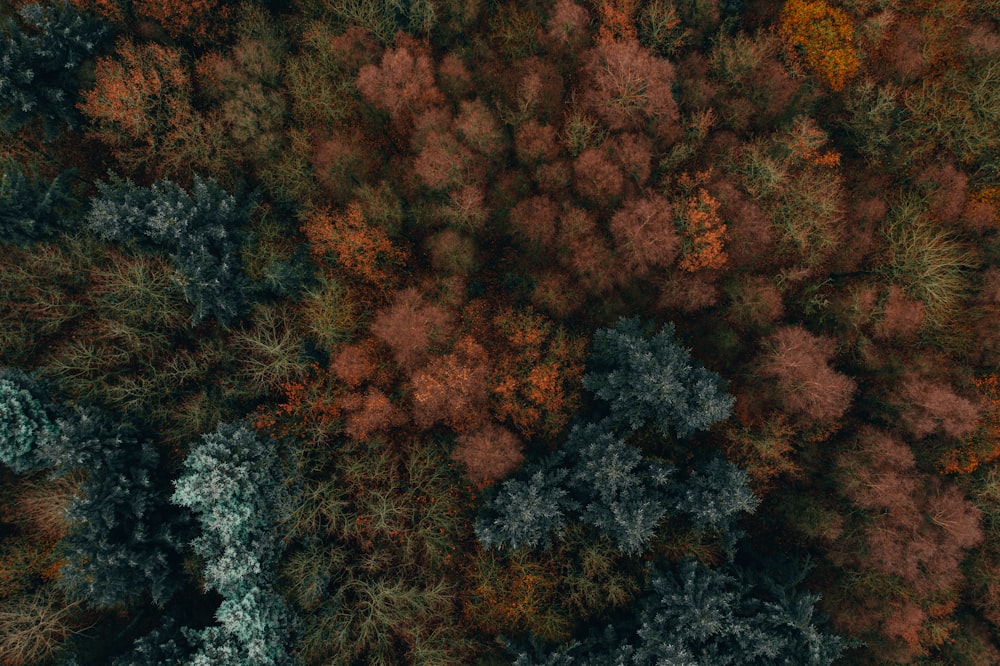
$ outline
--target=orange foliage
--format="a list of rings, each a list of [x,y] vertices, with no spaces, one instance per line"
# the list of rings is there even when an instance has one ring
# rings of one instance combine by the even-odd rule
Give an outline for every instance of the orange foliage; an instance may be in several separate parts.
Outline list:
[[[115,23],[123,22],[125,17],[123,5],[123,0],[70,0],[70,4],[78,9],[86,12],[90,12],[110,22]]]
[[[303,380],[283,382],[280,386],[283,401],[278,404],[276,409],[260,408],[255,412],[252,422],[253,426],[270,437],[277,438],[291,437],[306,438],[308,434],[321,433],[334,429],[340,416],[340,408],[337,401],[341,390],[329,383],[325,373],[321,373],[317,364],[313,363],[310,367],[308,375]]]
[[[979,419],[976,430],[964,438],[961,445],[944,453],[937,463],[944,473],[969,474],[980,466],[1000,459],[1000,381],[995,373],[975,379],[974,383],[987,402],[987,407]]]
[[[815,73],[833,90],[838,91],[843,89],[849,79],[853,77],[861,64],[854,45],[854,28],[848,16],[843,10],[832,7],[822,0],[787,0],[782,11],[778,32],[788,46],[801,51],[807,66]]]
[[[305,214],[301,229],[309,241],[311,254],[318,259],[331,255],[335,258],[337,266],[354,278],[382,288],[387,287],[392,280],[391,269],[404,265],[407,259],[407,252],[394,246],[387,234],[382,230],[366,223],[359,203],[351,202],[345,211],[335,215],[328,209],[315,209]]]
[[[134,7],[136,15],[157,21],[172,38],[186,37],[198,41],[211,37],[217,37],[217,30],[231,14],[230,8],[224,4],[219,6],[219,0],[134,0]]]
[[[634,17],[636,12],[636,0],[597,0],[596,5],[600,25],[597,35],[598,41],[627,40],[636,40],[637,35]]]
[[[346,345],[331,361],[330,368],[334,375],[352,389],[358,386],[372,375],[375,369],[367,349],[359,345]]]
[[[578,385],[582,378],[584,341],[571,339],[563,330],[541,315],[531,310],[521,311],[510,309],[496,316],[493,322],[503,340],[504,352],[496,354],[494,373],[491,382],[493,415],[500,420],[510,420],[527,439],[538,433],[552,437],[565,426],[571,413],[578,403]]]
[[[338,406],[343,409],[346,414],[344,429],[345,434],[354,439],[360,441],[369,439],[374,435],[389,428],[401,425],[406,421],[404,413],[390,401],[389,397],[376,388],[369,387],[364,395],[354,393],[343,396],[338,402]]]
[[[465,611],[468,621],[488,635],[498,634],[518,634],[529,630],[538,635],[550,635],[552,630],[543,629],[552,618],[552,608],[556,602],[558,576],[551,566],[521,558],[509,564],[497,561],[492,553],[486,552],[479,555],[478,570],[473,573],[473,588]]]
[[[719,202],[703,188],[698,188],[697,194],[688,199],[684,216],[684,255],[678,264],[681,269],[690,272],[705,269],[717,269],[723,267],[728,260],[723,243],[727,228],[718,214]]]
[[[412,392],[414,419],[418,427],[427,428],[440,421],[457,432],[466,432],[481,427],[486,417],[485,410],[488,401],[487,382],[490,375],[489,363],[485,349],[469,337],[462,337],[456,344],[453,352],[430,362],[426,368],[414,374],[412,381]]]
[[[133,143],[144,143],[150,148],[157,148],[164,142],[168,133],[183,128],[196,120],[191,105],[192,83],[179,50],[153,43],[136,44],[130,38],[118,41],[115,56],[102,57],[97,60],[94,75],[94,87],[83,95],[79,108],[92,121],[95,132],[100,139],[111,146],[127,146]]]

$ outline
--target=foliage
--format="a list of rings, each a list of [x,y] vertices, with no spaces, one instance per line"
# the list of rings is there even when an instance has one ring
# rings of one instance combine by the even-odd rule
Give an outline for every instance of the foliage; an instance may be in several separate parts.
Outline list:
[[[106,30],[105,26],[79,13],[67,2],[61,0],[52,4],[32,3],[23,5],[18,9],[23,28],[14,19],[7,19],[3,26],[3,37],[0,43],[0,109],[4,114],[0,126],[9,131],[16,130],[37,114],[41,117],[47,139],[54,137],[62,123],[75,128],[78,118],[73,102],[78,88],[77,72],[82,64],[96,49]]]
[[[629,430],[636,430],[649,423],[665,434],[686,437],[730,416],[734,398],[723,392],[723,382],[717,374],[693,364],[688,351],[681,347],[674,338],[674,327],[668,324],[650,337],[637,318],[623,319],[612,328],[601,329],[594,336],[589,372],[584,376],[583,385],[608,405],[613,425]]]
[[[39,449],[50,439],[58,434],[57,420],[59,412],[46,396],[46,387],[17,368],[5,368],[0,371],[0,461],[18,473],[24,473],[45,466],[45,460],[39,456]]]
[[[136,243],[151,250],[167,254],[173,262],[186,298],[195,307],[191,323],[196,324],[207,316],[214,316],[222,325],[229,325],[243,314],[249,300],[249,283],[242,270],[238,249],[244,234],[240,228],[246,221],[254,202],[240,203],[213,181],[196,176],[190,194],[171,181],[159,181],[149,188],[138,187],[130,181],[113,178],[110,182],[97,184],[101,196],[94,199],[86,223],[104,239]]]
[[[843,10],[831,6],[822,0],[787,0],[782,10],[779,27],[779,33],[789,47],[802,50],[806,64],[833,90],[838,91],[843,89],[847,82],[858,70],[860,62],[854,47],[854,29],[849,17]]]
[[[0,176],[0,243],[22,245],[45,239],[63,227],[67,216],[76,202],[68,183],[74,175],[73,171],[62,172],[49,183],[34,173],[29,178],[17,161],[8,158],[3,164]]]

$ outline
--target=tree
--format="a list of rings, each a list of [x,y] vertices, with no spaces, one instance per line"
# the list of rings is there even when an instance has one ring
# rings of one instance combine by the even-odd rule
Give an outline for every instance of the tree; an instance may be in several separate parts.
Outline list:
[[[62,172],[51,181],[46,181],[34,174],[29,177],[15,159],[6,159],[3,164],[0,176],[0,244],[26,245],[34,241],[45,239],[64,226],[62,217],[67,214],[76,202],[70,190],[69,183],[75,173],[71,170]]]
[[[589,372],[584,376],[583,386],[607,403],[612,423],[626,430],[636,430],[649,423],[665,434],[686,437],[730,416],[735,399],[723,392],[724,382],[717,374],[692,363],[689,352],[675,342],[673,325],[667,324],[651,337],[636,318],[622,319],[613,327],[599,330],[594,336]]]
[[[800,580],[780,583],[765,575],[732,567],[712,569],[691,558],[683,561],[676,573],[653,570],[650,585],[637,613],[621,626],[638,627],[624,636],[611,628],[588,639],[586,646],[574,643],[536,661],[523,652],[515,662],[516,666],[560,666],[565,663],[598,666],[606,664],[649,666],[668,664],[680,666],[746,666],[761,664],[776,666],[787,664],[818,666],[832,664],[846,647],[844,639],[819,629],[813,615],[818,596],[794,588]]]
[[[665,198],[654,193],[639,199],[629,199],[611,217],[610,229],[615,240],[617,252],[628,270],[641,277],[646,276],[656,269],[662,269],[673,263],[680,251],[680,241],[675,228],[671,206]]]
[[[860,67],[860,60],[854,48],[854,28],[846,11],[832,7],[822,0],[788,0],[782,10],[778,32],[790,48],[802,50],[806,64],[834,91],[842,90]]]
[[[65,124],[72,128],[77,125],[78,116],[74,107],[74,100],[78,86],[77,71],[84,60],[92,54],[106,31],[105,26],[80,14],[67,2],[62,0],[50,6],[39,3],[24,4],[18,11],[24,28],[9,18],[3,26],[4,35],[0,44],[0,110],[4,115],[0,127],[8,131],[16,130],[37,114],[41,117],[46,138],[54,137],[60,125]]]
[[[199,639],[203,645],[191,662],[192,666],[213,666],[217,664],[268,666],[293,664],[290,649],[297,622],[275,590],[277,561],[283,545],[275,529],[291,499],[285,487],[274,440],[262,441],[246,424],[219,424],[214,432],[203,435],[200,443],[192,447],[176,483],[172,501],[193,511],[201,526],[201,534],[191,542],[196,553],[205,560],[205,587],[222,595],[223,601],[216,613],[217,624],[202,631]]]
[[[41,445],[40,454],[57,475],[80,469],[87,475],[78,496],[66,510],[71,529],[59,544],[59,551],[65,561],[58,583],[70,596],[97,607],[113,607],[129,601],[148,590],[154,602],[162,606],[181,585],[178,570],[176,523],[165,502],[165,494],[154,479],[159,459],[151,444],[140,440],[134,428],[113,422],[102,412],[77,407],[73,412],[57,421],[58,433]]]
[[[58,434],[57,420],[59,413],[55,406],[46,398],[46,388],[34,378],[16,368],[5,368],[0,371],[0,461],[18,473],[24,473],[43,467],[46,462],[39,455],[39,447]]]
[[[135,243],[150,250],[166,254],[172,259],[187,300],[194,306],[192,325],[211,315],[226,327],[244,313],[249,301],[250,284],[243,271],[239,251],[245,233],[239,228],[246,223],[254,205],[253,200],[241,203],[214,182],[195,176],[190,194],[171,181],[159,181],[149,188],[138,187],[130,181],[113,177],[109,183],[98,183],[99,197],[94,199],[86,220],[88,225],[104,239]]]

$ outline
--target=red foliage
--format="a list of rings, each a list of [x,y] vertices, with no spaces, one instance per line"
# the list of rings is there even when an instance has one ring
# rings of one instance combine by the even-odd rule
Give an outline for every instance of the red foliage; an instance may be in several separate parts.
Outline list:
[[[488,382],[490,370],[486,350],[467,336],[459,339],[451,353],[434,359],[423,369],[413,374],[410,381],[412,393],[414,422],[421,428],[428,428],[437,423],[443,423],[457,432],[468,432],[482,427],[486,418],[488,402]]]
[[[441,347],[452,333],[452,314],[439,306],[425,302],[417,289],[412,287],[396,292],[391,306],[378,310],[371,326],[371,333],[390,347],[398,364],[407,371],[415,369],[426,361],[427,353],[434,347]]]
[[[547,196],[541,195],[520,201],[510,212],[510,223],[514,231],[528,240],[543,247],[550,247],[555,237],[559,212],[559,206]]]
[[[530,438],[540,433],[552,437],[567,424],[570,415],[579,403],[579,388],[583,370],[584,340],[573,338],[561,327],[534,311],[509,309],[497,315],[492,323],[498,337],[494,363],[495,369],[490,385],[493,412],[497,419],[513,423],[525,438]]]
[[[459,106],[459,112],[454,122],[455,131],[465,144],[477,152],[487,156],[495,156],[500,154],[504,146],[504,136],[494,115],[480,99],[469,101],[462,101]]]
[[[652,167],[653,146],[650,140],[644,134],[634,133],[625,133],[615,137],[611,144],[611,151],[620,165],[624,174],[636,188],[642,188],[646,183],[651,173]]]
[[[760,360],[759,371],[762,377],[774,380],[778,393],[778,399],[785,412],[798,424],[822,424],[834,421],[843,415],[850,405],[856,386],[852,379],[835,371],[828,364],[834,353],[834,340],[816,336],[799,326],[787,326],[780,329],[766,340],[764,352]]]
[[[576,289],[570,277],[561,271],[547,271],[532,276],[535,284],[530,297],[531,303],[557,319],[565,319],[582,308],[585,302],[585,296],[580,290]]]
[[[311,161],[315,177],[332,199],[341,201],[348,198],[360,182],[365,182],[372,173],[375,166],[376,153],[360,129],[355,128],[333,130],[328,137],[321,138],[317,137],[312,140],[313,149]]]
[[[98,58],[94,72],[94,87],[83,94],[79,109],[91,120],[93,132],[106,144],[116,147],[130,147],[137,142],[154,151],[167,141],[167,135],[196,121],[191,104],[192,86],[189,71],[183,62],[181,50],[152,43],[137,44],[130,39],[121,39],[116,45],[115,55]]]
[[[457,446],[452,453],[452,457],[463,465],[470,480],[482,488],[508,475],[520,466],[524,458],[522,453],[523,443],[510,431],[494,424],[489,424],[479,430],[456,437]]]
[[[906,407],[903,417],[903,423],[909,433],[918,438],[924,437],[933,433],[961,439],[972,433],[984,406],[957,394],[946,384],[938,383],[911,374],[905,377],[900,387],[899,398]]]
[[[625,176],[620,167],[612,157],[609,145],[603,143],[601,147],[583,150],[573,163],[574,190],[583,199],[597,206],[609,206],[624,193]]]
[[[531,166],[554,160],[558,156],[559,147],[556,129],[549,125],[543,125],[531,119],[521,126],[515,134],[515,153],[522,164]]]
[[[391,402],[389,398],[381,391],[373,387],[369,387],[364,395],[354,393],[343,396],[338,400],[338,405],[345,413],[344,433],[353,439],[360,441],[366,440],[379,433],[406,423],[405,413]]]
[[[232,15],[231,7],[216,0],[133,0],[133,8],[137,16],[154,20],[162,26],[172,38],[185,37],[199,42],[209,38],[217,39],[221,28]]]
[[[374,373],[375,368],[368,350],[360,345],[353,344],[342,347],[336,356],[331,360],[330,368],[334,375],[352,389],[356,388]]]
[[[427,108],[444,102],[444,96],[436,85],[434,77],[434,66],[427,48],[411,38],[398,39],[398,47],[385,50],[379,65],[366,65],[360,68],[357,79],[357,89],[365,99],[375,107],[387,112],[396,123],[404,123],[417,113]]]
[[[645,276],[655,269],[669,266],[676,258],[680,250],[680,240],[675,230],[672,207],[665,198],[657,194],[650,194],[641,199],[627,200],[611,219],[610,229],[614,238],[618,255],[627,269],[631,272],[640,276]]]
[[[585,55],[582,69],[583,83],[580,99],[585,108],[590,109],[613,130],[650,130],[657,138],[671,142],[679,138],[678,110],[672,92],[674,77],[673,67],[669,62],[654,55],[636,41],[623,41],[602,40]]]
[[[711,281],[711,277],[695,274],[689,274],[681,272],[674,275],[662,284],[657,303],[657,307],[664,310],[679,310],[686,313],[690,313],[716,305],[720,297],[719,288]]]
[[[759,205],[738,189],[727,179],[720,179],[710,184],[709,188],[713,196],[719,203],[718,216],[727,221],[726,251],[732,266],[765,268],[773,264],[776,254],[773,250],[775,242],[772,225],[768,216]]]
[[[967,187],[968,177],[952,164],[928,166],[916,178],[917,183],[926,187],[931,190],[928,200],[930,207],[929,212],[934,219],[944,224],[953,223],[959,219],[965,207],[967,196]]]
[[[981,465],[992,462],[1000,458],[1000,381],[995,373],[974,379],[976,386],[987,405],[976,424],[976,429],[964,438],[961,445],[944,453],[939,460],[939,467],[946,473],[971,473]]]
[[[888,339],[892,338],[911,339],[917,334],[924,320],[925,313],[923,304],[906,296],[904,290],[894,284],[889,290],[882,312],[882,318],[875,326],[873,332],[876,338]]]
[[[461,100],[474,92],[474,84],[472,78],[463,60],[454,53],[448,53],[443,56],[439,64],[437,74],[440,87],[451,100]]]

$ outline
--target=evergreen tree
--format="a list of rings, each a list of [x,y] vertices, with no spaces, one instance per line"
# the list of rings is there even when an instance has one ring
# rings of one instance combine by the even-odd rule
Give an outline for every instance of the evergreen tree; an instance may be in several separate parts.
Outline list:
[[[65,562],[58,583],[69,595],[99,607],[110,607],[128,602],[148,590],[155,604],[163,605],[180,586],[176,549],[179,544],[165,499],[165,491],[154,482],[159,459],[151,444],[141,441],[135,429],[127,425],[113,423],[107,416],[95,410],[79,408],[57,422],[58,433],[41,444],[40,455],[57,476],[81,468],[86,474],[80,493],[67,509],[70,531],[57,546]]]
[[[46,388],[36,380],[17,368],[0,368],[0,461],[17,473],[25,473],[45,466],[45,461],[39,456],[38,449],[59,432],[56,423],[58,415],[56,408],[46,397]]]
[[[18,162],[8,158],[3,164],[0,176],[0,244],[6,243],[22,245],[45,238],[61,227],[63,217],[75,202],[69,188],[69,181],[73,175],[72,171],[65,171],[49,182],[37,177],[28,177]]]
[[[688,350],[680,346],[674,338],[674,327],[669,323],[651,337],[644,331],[637,318],[623,318],[612,328],[599,330],[594,337],[589,373],[585,375],[583,385],[600,399],[607,402],[613,426],[635,431],[649,422],[665,434],[670,433],[678,437],[686,437],[729,417],[735,399],[723,392],[724,384],[717,374],[693,363]]]
[[[68,2],[61,1],[51,5],[35,3],[23,5],[19,11],[21,22],[8,18],[3,27],[4,36],[0,40],[0,111],[4,114],[0,126],[7,131],[17,130],[36,114],[41,117],[47,138],[53,138],[62,122],[74,128],[79,120],[74,104],[78,86],[77,71],[84,60],[92,54],[105,31],[104,26],[79,14]]]
[[[289,502],[273,440],[261,441],[246,424],[220,424],[214,433],[203,435],[202,442],[192,448],[177,482],[173,501],[192,510],[201,524],[202,532],[192,543],[195,552],[206,561],[204,576],[206,589],[220,592],[224,599],[216,613],[218,624],[201,631],[202,647],[190,663],[196,666],[238,665],[243,666],[272,666],[294,663],[289,650],[297,622],[275,590],[275,568],[282,545],[275,528]]]
[[[242,266],[238,249],[246,234],[240,229],[247,221],[254,205],[252,201],[241,203],[214,182],[195,176],[190,194],[170,181],[159,181],[149,188],[138,187],[130,181],[113,177],[110,183],[97,183],[101,196],[94,200],[87,219],[89,226],[105,239],[135,243],[141,247],[169,255],[180,277],[186,299],[194,305],[193,325],[211,314],[223,325],[229,325],[244,312],[248,303],[250,286]]]

